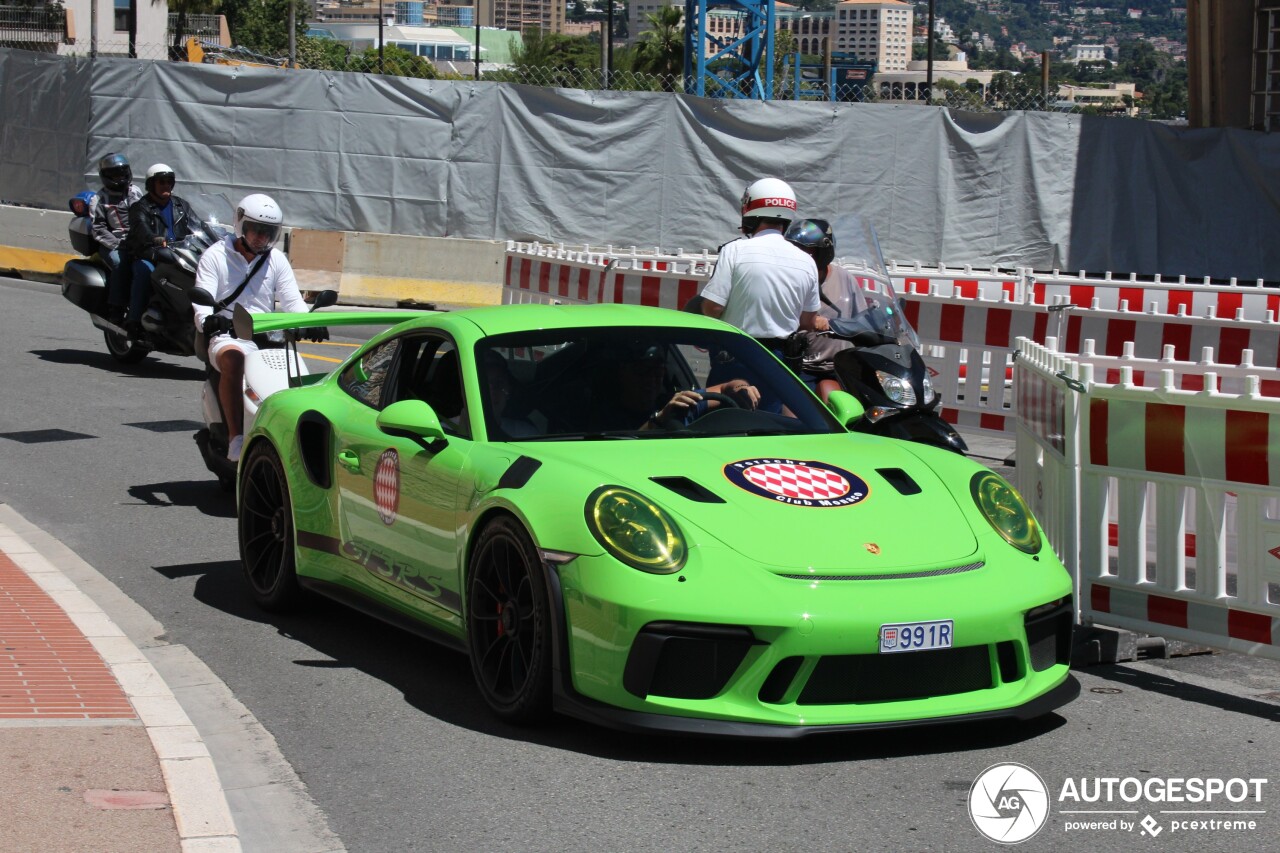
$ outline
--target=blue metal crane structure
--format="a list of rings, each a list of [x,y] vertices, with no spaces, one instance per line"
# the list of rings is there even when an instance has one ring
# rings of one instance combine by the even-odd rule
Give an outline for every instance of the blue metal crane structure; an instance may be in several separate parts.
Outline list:
[[[736,98],[766,100],[773,97],[773,70],[775,15],[774,0],[685,0],[685,43],[684,68],[687,93],[707,97]],[[708,29],[708,12],[714,8],[728,13],[715,19],[730,24],[726,32],[713,32]]]

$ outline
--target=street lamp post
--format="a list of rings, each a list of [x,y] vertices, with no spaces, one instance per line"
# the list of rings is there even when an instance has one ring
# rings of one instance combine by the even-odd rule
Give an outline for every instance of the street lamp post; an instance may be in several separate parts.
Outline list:
[[[935,0],[929,0],[928,7],[927,38],[926,103],[932,103],[932,94],[934,51],[935,2]]]

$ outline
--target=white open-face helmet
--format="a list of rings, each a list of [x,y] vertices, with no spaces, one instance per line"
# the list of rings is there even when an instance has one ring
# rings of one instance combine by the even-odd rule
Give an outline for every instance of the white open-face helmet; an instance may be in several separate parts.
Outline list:
[[[267,237],[267,242],[262,246],[255,245],[246,239],[242,239],[242,244],[259,255],[270,250],[278,241],[282,231],[283,217],[280,208],[272,198],[264,194],[256,193],[244,197],[237,207],[234,224],[234,233],[237,238],[245,238],[247,231],[256,233]]]
[[[743,219],[754,218],[772,219],[790,221],[796,217],[797,209],[796,195],[788,183],[776,178],[762,178],[750,184],[743,193],[741,205],[741,214]]]
[[[166,180],[176,183],[176,176],[172,167],[163,163],[155,163],[148,167],[145,177],[145,187],[148,192],[152,192],[156,180]]]

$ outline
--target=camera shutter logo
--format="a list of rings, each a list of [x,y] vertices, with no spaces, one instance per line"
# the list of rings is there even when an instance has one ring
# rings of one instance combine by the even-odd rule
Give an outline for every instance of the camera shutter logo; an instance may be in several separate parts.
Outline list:
[[[1033,770],[1019,763],[998,763],[984,770],[973,783],[968,800],[969,813],[974,826],[982,835],[995,842],[1005,844],[1017,844],[1034,836],[1047,822],[1049,811],[1049,796],[1044,780]]]

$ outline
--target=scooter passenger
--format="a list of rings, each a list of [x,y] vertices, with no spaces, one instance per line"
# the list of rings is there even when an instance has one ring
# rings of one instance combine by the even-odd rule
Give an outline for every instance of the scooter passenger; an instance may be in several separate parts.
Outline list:
[[[195,286],[204,290],[217,300],[218,309],[193,304],[195,327],[209,338],[208,360],[219,372],[218,396],[227,428],[229,461],[238,461],[243,443],[243,377],[246,356],[258,349],[253,340],[240,340],[230,334],[232,310],[238,303],[252,313],[274,312],[278,300],[283,311],[305,313],[310,309],[303,299],[290,263],[284,253],[274,248],[282,233],[283,215],[278,205],[267,195],[254,193],[243,198],[236,209],[233,234],[208,247],[201,256],[196,271]],[[312,340],[328,336],[320,330],[312,330]]]
[[[814,258],[819,278],[821,306],[818,313],[827,320],[851,317],[867,309],[869,305],[865,295],[850,272],[842,267],[832,263],[835,256],[835,242],[830,223],[822,219],[800,219],[792,222],[785,233],[785,239]],[[803,329],[799,334],[806,342],[803,370],[816,379],[818,394],[825,403],[831,391],[840,389],[840,384],[835,375],[834,360],[836,353],[854,346],[849,341]]]
[[[103,187],[90,199],[89,212],[94,240],[98,249],[98,255],[109,268],[108,281],[108,302],[111,309],[109,319],[119,324],[124,318],[124,310],[129,298],[129,278],[128,271],[131,261],[124,244],[129,230],[129,212],[132,205],[141,199],[143,194],[132,182],[132,171],[128,160],[123,154],[110,153],[99,160],[98,171]]]
[[[185,200],[173,194],[176,181],[174,170],[166,164],[158,163],[148,167],[145,180],[146,194],[129,208],[129,230],[125,248],[133,260],[131,271],[131,297],[125,327],[132,337],[139,333],[141,317],[151,297],[151,274],[155,268],[158,254],[175,242],[187,236],[202,225]]]

